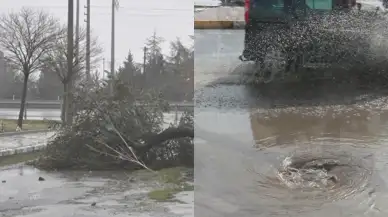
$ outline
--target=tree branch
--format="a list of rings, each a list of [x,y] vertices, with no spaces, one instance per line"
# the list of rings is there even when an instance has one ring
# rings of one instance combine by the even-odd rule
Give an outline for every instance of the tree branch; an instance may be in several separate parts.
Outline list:
[[[80,49],[78,51],[78,57],[76,51],[78,50],[74,50],[73,67],[73,73],[68,75],[67,65],[62,63],[67,63],[67,59],[68,55],[67,50],[67,43],[66,32],[64,31],[62,37],[56,41],[56,45],[47,53],[45,57],[45,61],[44,65],[57,74],[63,84],[67,84],[70,80],[77,79],[81,78],[83,74],[83,70],[85,69],[86,61],[86,29],[81,29],[78,39],[74,40],[74,46],[76,46],[76,43],[79,42]],[[91,55],[90,53],[91,61],[91,68],[94,68],[100,60],[100,56],[102,52],[102,48],[98,45],[97,39],[93,39],[91,42]],[[68,29],[65,25],[62,29]]]
[[[153,147],[161,145],[165,142],[169,140],[177,139],[182,138],[194,138],[194,129],[189,127],[170,127],[157,134],[147,134],[142,136],[142,140],[145,142],[141,145],[136,145],[135,148],[137,149],[144,150],[148,150]]]
[[[59,28],[59,21],[43,11],[35,11],[31,9],[24,8],[18,13],[13,12],[2,16],[0,20],[0,47],[2,47],[7,57],[18,70],[23,72],[25,76],[27,76],[40,68],[42,62],[41,59],[46,52],[55,45],[56,39],[60,36],[61,32]]]

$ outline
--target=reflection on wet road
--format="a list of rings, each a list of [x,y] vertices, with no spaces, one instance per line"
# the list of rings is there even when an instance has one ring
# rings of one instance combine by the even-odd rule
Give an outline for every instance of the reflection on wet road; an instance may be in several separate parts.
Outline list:
[[[372,93],[361,90],[351,83],[338,85],[331,82],[321,81],[308,85],[297,83],[279,86],[275,85],[265,89],[254,88],[243,84],[232,72],[248,68],[232,60],[242,52],[237,41],[242,40],[240,31],[230,32],[226,38],[212,33],[196,32],[196,64],[206,68],[196,67],[196,79],[197,84],[195,94],[196,106],[195,129],[196,140],[195,165],[195,214],[199,216],[219,217],[284,216],[334,216],[387,216],[388,210],[385,205],[388,194],[386,187],[388,176],[386,171],[388,147],[387,143],[388,121],[387,98],[384,93]],[[217,58],[213,57],[212,62],[207,57],[216,56],[215,46],[216,42],[230,52]]]
[[[147,217],[151,216],[166,217],[192,217],[192,201],[189,200],[194,196],[188,192],[181,192],[176,198],[182,202],[156,203],[148,198],[147,194],[151,190],[164,185],[151,173],[142,171],[131,174],[127,174],[122,171],[96,172],[46,172],[27,166],[20,165],[20,168],[10,168],[6,170],[2,169],[0,173],[0,216],[5,217],[66,217],[70,216],[79,217],[105,217],[109,216],[122,217]],[[38,181],[38,177],[43,177],[45,181]]]

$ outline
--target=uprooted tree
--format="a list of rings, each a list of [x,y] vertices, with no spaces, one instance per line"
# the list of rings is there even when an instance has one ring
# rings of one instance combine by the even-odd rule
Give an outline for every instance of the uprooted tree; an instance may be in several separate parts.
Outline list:
[[[37,166],[47,169],[72,169],[76,168],[89,169],[101,169],[118,168],[135,169],[147,167],[154,169],[172,166],[193,166],[194,161],[193,156],[194,147],[192,140],[194,136],[193,121],[193,111],[184,112],[179,123],[175,125],[165,126],[163,113],[169,110],[166,102],[157,97],[155,93],[143,93],[141,97],[132,95],[131,87],[118,80],[114,80],[115,87],[113,97],[101,87],[89,93],[88,97],[76,98],[76,102],[81,99],[83,107],[76,114],[72,128],[63,128],[58,134],[48,145],[43,157],[37,162]]]
[[[22,128],[22,124],[27,94],[28,82],[30,75],[40,69],[42,63],[41,59],[47,51],[51,49],[56,41],[64,35],[59,28],[59,20],[45,12],[24,8],[19,12],[14,12],[4,15],[0,19],[0,46],[3,50],[8,61],[12,66],[23,74],[23,86],[20,109],[18,120],[18,127]]]

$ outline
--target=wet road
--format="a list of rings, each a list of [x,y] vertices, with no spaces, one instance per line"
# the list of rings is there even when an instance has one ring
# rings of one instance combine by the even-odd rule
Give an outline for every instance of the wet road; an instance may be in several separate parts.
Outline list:
[[[36,120],[48,119],[51,120],[60,120],[60,115],[61,113],[59,109],[28,109],[27,112],[27,119]],[[19,113],[19,109],[8,109],[0,108],[0,118],[11,119],[17,119]]]
[[[219,217],[284,216],[339,216],[387,216],[388,210],[385,205],[388,194],[386,183],[388,177],[387,168],[388,100],[385,93],[373,93],[359,89],[354,83],[350,83],[338,85],[331,82],[321,81],[303,86],[299,83],[272,86],[264,89],[253,88],[241,82],[241,76],[249,74],[247,65],[239,64],[237,59],[242,47],[242,33],[238,31],[195,31],[196,67],[195,71],[196,85],[195,95],[196,99],[195,120],[196,127],[195,172],[195,213],[199,216]]]
[[[27,119],[32,120],[41,120],[45,119],[50,120],[60,120],[60,115],[61,113],[59,109],[30,109],[28,110],[27,111]],[[16,119],[18,118],[19,110],[17,109],[0,109],[0,120],[1,118],[8,119]],[[165,121],[167,125],[170,123],[174,123],[175,119],[175,113],[165,113]],[[183,113],[179,112],[178,112],[178,117]]]
[[[195,30],[195,72],[196,70],[195,79],[195,85],[196,89],[204,84],[219,78],[224,78],[226,74],[238,74],[241,70],[237,67],[240,62],[237,57],[242,53],[243,43],[243,37],[244,33],[243,30]]]
[[[104,217],[109,216],[124,217],[147,217],[151,216],[166,217],[193,217],[193,196],[192,192],[181,192],[175,197],[181,202],[161,203],[156,203],[148,198],[147,193],[153,189],[163,186],[157,178],[153,178],[150,173],[140,172],[136,174],[127,175],[121,171],[117,172],[53,172],[49,173],[26,166],[22,166],[0,171],[0,178],[2,181],[0,184],[0,216],[5,217],[50,217],[54,216],[59,217],[77,216],[78,217]],[[38,181],[38,177],[43,177],[46,181]]]

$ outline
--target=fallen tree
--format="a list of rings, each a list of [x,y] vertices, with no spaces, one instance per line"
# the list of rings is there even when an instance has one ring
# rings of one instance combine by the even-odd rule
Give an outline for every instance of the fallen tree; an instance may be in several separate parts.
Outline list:
[[[153,93],[142,93],[141,97],[131,95],[131,89],[122,84],[116,84],[116,90],[114,96],[105,93],[104,88],[99,87],[87,97],[78,97],[77,102],[83,107],[78,109],[73,126],[62,128],[48,145],[43,156],[35,164],[39,167],[46,169],[115,169],[119,168],[132,169],[147,168],[156,169],[174,166],[194,166],[194,154],[193,139],[194,135],[193,122],[193,111],[184,112],[181,116],[179,123],[165,125],[165,112],[169,111],[168,105]],[[135,102],[135,98],[137,102],[141,101],[141,105]]]

